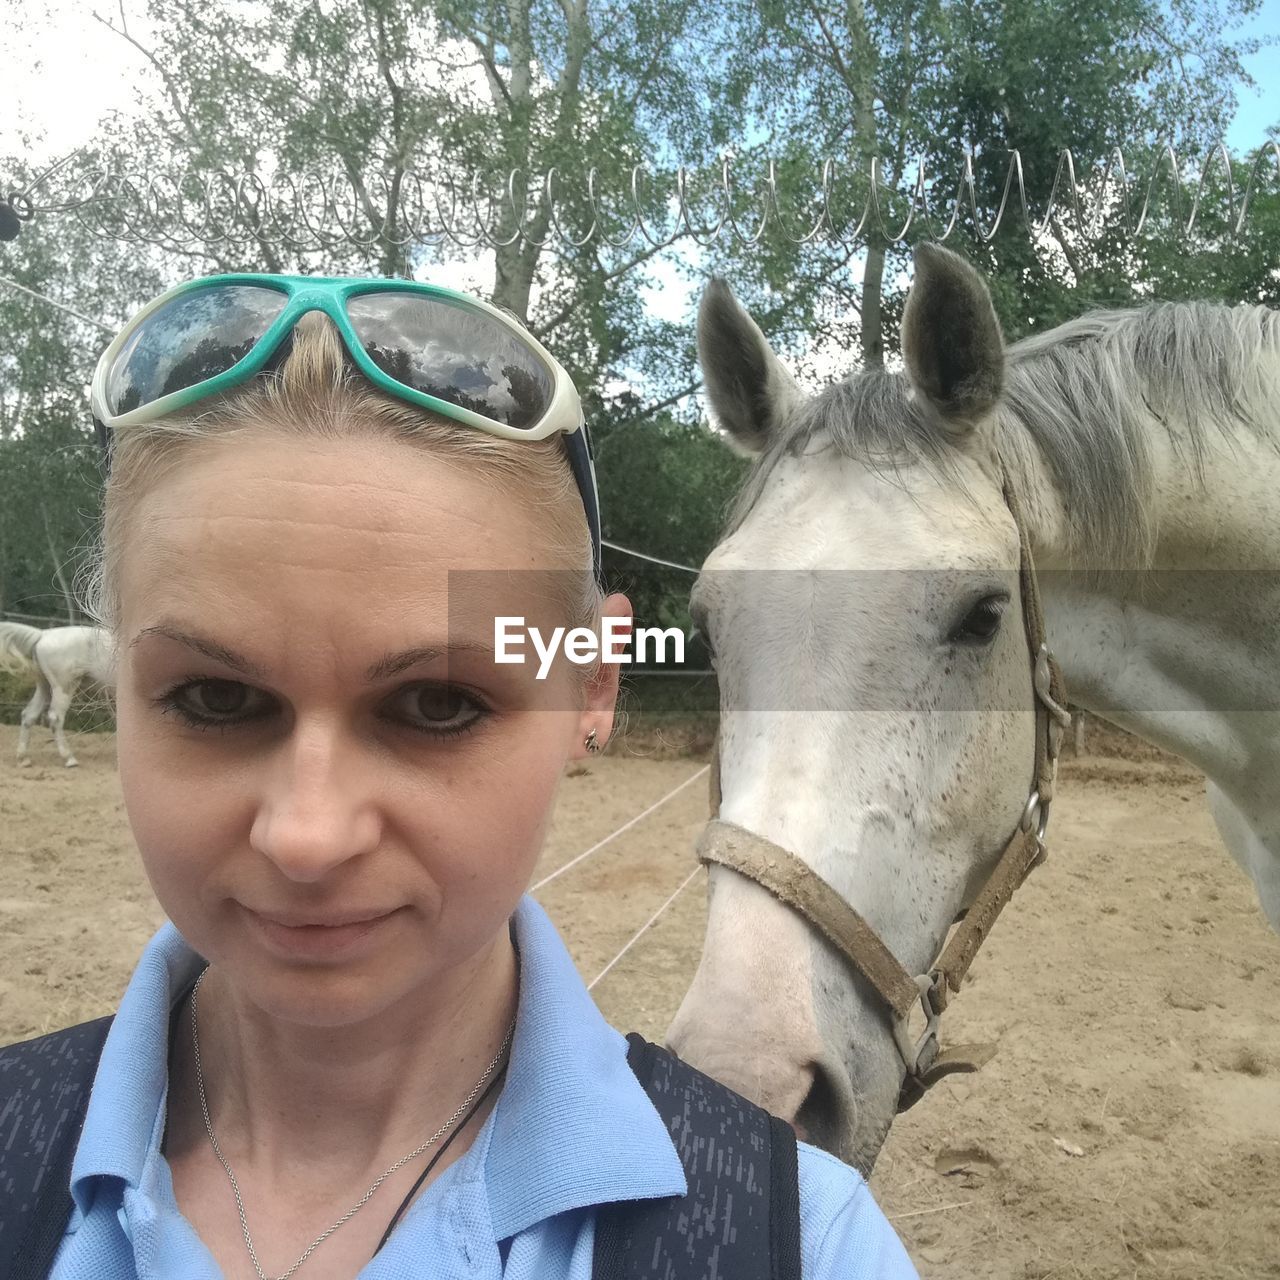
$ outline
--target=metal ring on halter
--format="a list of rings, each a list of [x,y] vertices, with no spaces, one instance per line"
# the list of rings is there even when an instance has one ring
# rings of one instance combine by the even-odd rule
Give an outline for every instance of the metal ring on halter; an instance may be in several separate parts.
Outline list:
[[[1042,801],[1039,791],[1032,791],[1020,823],[1020,830],[1030,831],[1034,821],[1035,829],[1036,851],[1034,859],[1027,868],[1027,873],[1043,864],[1047,857],[1047,846],[1045,841],[1051,801]]]
[[[1042,801],[1038,790],[1031,793],[1019,824],[1020,829],[1024,831],[1030,831],[1034,820],[1036,828],[1036,839],[1042,842],[1047,829],[1050,802]]]

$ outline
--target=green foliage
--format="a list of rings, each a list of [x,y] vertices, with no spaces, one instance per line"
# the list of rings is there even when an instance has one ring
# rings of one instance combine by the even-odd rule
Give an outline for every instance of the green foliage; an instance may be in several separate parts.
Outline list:
[[[748,465],[707,429],[664,415],[648,421],[596,432],[596,465],[609,539],[656,557],[697,568],[718,540],[726,510]],[[658,566],[606,549],[605,568],[610,587],[626,592],[635,607],[638,625],[689,629],[688,598],[693,577],[686,571]],[[706,667],[706,655],[700,645],[687,649],[687,665],[697,669]]]
[[[85,391],[96,359],[107,339],[102,331],[18,290],[0,286],[0,536],[0,612],[19,612],[62,621],[77,620],[72,591],[79,552],[87,543],[98,512],[100,478]],[[72,216],[30,222],[15,241],[0,244],[0,275],[41,294],[66,301],[83,314],[117,321],[160,286],[156,269],[136,247],[100,239]],[[18,158],[0,158],[0,175],[17,186],[28,176]]]
[[[79,556],[89,545],[96,520],[101,480],[96,444],[87,438],[73,415],[39,407],[27,415],[22,434],[0,440],[0,586],[3,590],[4,610],[69,621],[80,620],[73,596]]]
[[[906,222],[919,159],[930,179],[926,192],[934,218],[916,222],[913,238],[934,238],[950,219],[966,147],[976,150],[976,223],[992,224],[1004,195],[1009,149],[1020,150],[1033,217],[1042,217],[1061,148],[1072,148],[1084,196],[1091,166],[1122,144],[1131,166],[1154,167],[1157,144],[1170,142],[1197,161],[1231,118],[1237,87],[1249,81],[1241,58],[1257,46],[1233,34],[1258,0],[1107,0],[1089,4],[1051,0],[862,0],[836,7],[817,1],[738,0],[724,32],[732,41],[730,87],[753,142],[741,163],[745,174],[767,154],[785,157],[778,170],[780,202],[798,229],[805,225],[823,156],[838,162],[831,207],[839,225],[853,227],[868,200],[871,163],[879,163],[877,194],[885,228],[893,230]],[[895,348],[910,249],[881,240],[873,217],[868,251],[854,255],[846,246],[798,246],[776,229],[746,261],[727,248],[715,260],[764,319],[763,328],[804,358],[815,345],[876,365]],[[1072,193],[1068,182],[1059,187],[1059,215],[1041,246],[1032,248],[1014,190],[1001,229],[987,245],[975,239],[967,207],[951,244],[989,274],[1005,328],[1012,337],[1044,329],[1094,305],[1128,302],[1150,295],[1160,273],[1160,250],[1132,252],[1115,225],[1094,244],[1061,213]],[[1212,238],[1164,237],[1171,247],[1162,264],[1217,248]]]
[[[1129,248],[1134,275],[1148,286],[1151,296],[1165,300],[1206,299],[1231,304],[1249,303],[1280,307],[1280,164],[1268,148],[1231,161],[1230,173],[1220,164],[1208,171],[1196,216],[1196,227],[1188,244],[1177,236],[1177,223],[1188,217],[1196,189],[1193,181],[1180,208],[1169,202],[1151,233],[1137,238]],[[1241,235],[1234,234],[1235,217],[1251,184],[1248,215]]]

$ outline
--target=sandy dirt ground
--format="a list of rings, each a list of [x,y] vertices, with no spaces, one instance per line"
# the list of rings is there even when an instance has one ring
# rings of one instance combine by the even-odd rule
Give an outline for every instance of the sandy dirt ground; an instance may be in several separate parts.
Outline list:
[[[1251,887],[1216,840],[1197,774],[1120,736],[1092,732],[1092,753],[1065,763],[1049,858],[1007,911],[947,1018],[950,1041],[997,1041],[998,1055],[978,1076],[952,1078],[895,1125],[872,1184],[926,1280],[1168,1277],[1180,1280],[1280,1278],[1280,940],[1266,928]],[[13,766],[14,728],[0,725],[0,1044],[112,1010],[144,942],[161,919],[129,839],[108,736],[78,737],[79,771],[59,768],[50,743],[40,741],[35,768]],[[707,809],[701,779],[540,893],[590,981],[689,873],[693,840]],[[615,1024],[659,1039],[697,965],[704,910],[700,876],[595,989],[600,1005]],[[702,766],[657,751],[637,757],[605,757],[567,780],[540,874],[556,869],[644,809]]]

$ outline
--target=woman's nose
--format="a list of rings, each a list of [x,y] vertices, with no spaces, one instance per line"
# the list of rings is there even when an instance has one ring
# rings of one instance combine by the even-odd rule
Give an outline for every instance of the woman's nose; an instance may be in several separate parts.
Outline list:
[[[275,864],[289,879],[302,883],[318,882],[343,862],[375,850],[382,835],[379,812],[368,775],[358,759],[358,751],[334,724],[299,722],[265,769],[261,797],[250,835],[251,846]]]

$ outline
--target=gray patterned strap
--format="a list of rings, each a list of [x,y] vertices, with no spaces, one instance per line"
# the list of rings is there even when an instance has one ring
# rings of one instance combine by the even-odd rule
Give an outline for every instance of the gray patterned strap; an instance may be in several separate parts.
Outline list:
[[[665,1123],[684,1166],[689,1189],[687,1196],[625,1202],[600,1209],[597,1219],[593,1280],[801,1280],[797,1148],[792,1128],[665,1051],[633,1034],[629,1038],[628,1062]]]
[[[106,1017],[0,1049],[0,1280],[44,1280],[58,1248],[71,1210],[70,1171],[94,1077],[111,1018]]]

